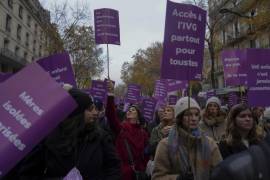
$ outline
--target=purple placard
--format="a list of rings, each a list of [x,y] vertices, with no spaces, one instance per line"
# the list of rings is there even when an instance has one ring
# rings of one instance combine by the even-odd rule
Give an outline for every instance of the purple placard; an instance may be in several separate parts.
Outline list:
[[[160,101],[164,101],[167,96],[167,81],[165,80],[156,80],[155,83],[154,98],[155,98]]]
[[[213,89],[209,90],[208,90],[206,94],[206,98],[209,99],[211,97],[216,96],[216,91]]]
[[[76,107],[76,103],[71,96],[42,69],[37,63],[34,63],[29,65],[11,77],[0,85],[0,101],[1,105],[0,110],[0,143],[0,178],[4,175],[34,147],[38,143],[53,129],[57,126],[57,124],[69,115]]]
[[[153,118],[155,113],[156,103],[157,105],[157,100],[153,98],[144,98],[142,102],[142,111],[144,118],[147,122],[152,122],[153,120]]]
[[[92,80],[92,84],[90,92],[93,97],[96,98],[100,98],[98,99],[102,100],[103,103],[106,104],[107,94],[107,86],[106,82],[97,80]]]
[[[168,104],[171,105],[175,105],[178,99],[179,98],[175,95],[170,95],[168,98]]]
[[[140,101],[140,97],[141,87],[139,85],[135,84],[130,84],[129,83],[128,88],[125,100],[126,103],[132,103],[130,104],[139,103]]]
[[[81,175],[79,170],[75,167],[62,179],[65,180],[83,180],[82,176]]]
[[[247,84],[247,59],[247,52],[246,50],[242,50],[236,49],[238,50],[228,50],[222,51],[221,57],[222,57],[223,64],[224,70],[224,77],[226,86],[230,86],[245,85]]]
[[[0,72],[0,83],[4,82],[6,80],[14,74],[10,72],[8,73],[4,73]]]
[[[167,3],[165,29],[163,54],[161,66],[161,77],[164,79],[191,80],[200,80],[202,72],[202,65],[204,49],[205,30],[206,20],[206,11],[196,6],[188,4],[183,4],[167,1]]]
[[[94,10],[95,31],[95,40],[96,44],[113,44],[120,45],[120,37],[119,18],[119,14],[117,10],[105,8],[101,8],[103,9],[98,9]]]
[[[238,97],[236,93],[234,92],[229,92],[228,95],[228,105],[231,107],[236,104],[238,104]]]
[[[49,56],[41,59],[36,62],[51,74],[50,75],[60,84],[67,83],[72,85],[75,87],[76,87],[76,83],[73,71],[70,60],[69,55],[66,51],[65,53],[62,53]]]
[[[165,81],[167,81],[167,92],[171,92],[186,88],[188,87],[188,81],[184,81],[176,80],[169,79]]]
[[[249,105],[254,106],[270,106],[270,102],[268,98],[266,98],[270,96],[270,60],[269,62],[270,56],[270,49],[248,49],[247,51],[248,63],[247,67],[248,79],[248,85],[249,89],[248,94],[248,99]]]

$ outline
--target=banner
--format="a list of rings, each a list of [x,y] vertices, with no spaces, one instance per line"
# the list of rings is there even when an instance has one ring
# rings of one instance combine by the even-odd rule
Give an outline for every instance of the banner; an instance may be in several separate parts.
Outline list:
[[[157,100],[153,98],[144,98],[142,102],[142,113],[144,118],[148,123],[153,121],[154,116],[155,112],[156,104],[157,104]]]
[[[175,95],[170,95],[168,98],[168,104],[171,105],[175,105],[178,99],[179,98]]]
[[[134,104],[139,103],[141,96],[140,98],[141,88],[139,85],[135,84],[129,84],[128,87],[127,93],[125,98],[125,102],[127,103]]]
[[[90,90],[90,94],[95,98],[97,98],[101,100],[104,104],[106,104],[107,96],[107,86],[106,82],[97,80],[92,80],[92,85]]]
[[[94,14],[95,32],[95,40],[96,44],[113,44],[120,45],[120,37],[119,18],[119,14],[117,10],[105,8],[101,8],[103,9],[98,9],[94,10]]]
[[[249,86],[248,95],[248,99],[249,105],[254,106],[270,106],[270,102],[268,98],[269,96],[270,98],[270,49],[248,49],[247,53],[248,61],[247,69],[248,79],[248,88]]]
[[[53,77],[55,80],[56,81],[61,84],[66,83],[70,84],[75,87],[76,87],[76,83],[73,71],[70,60],[69,55],[66,51],[65,53],[62,53],[49,56],[41,59],[37,61],[38,64],[43,67],[46,71],[50,73],[51,77]]]
[[[77,105],[71,96],[57,83],[37,64],[34,63],[29,65],[11,77],[3,83],[0,84],[0,105],[1,103],[0,112],[0,160],[0,179],[22,159],[37,144],[53,129],[75,109]]]
[[[164,79],[191,80],[199,80],[201,79],[204,48],[205,31],[206,19],[206,11],[196,6],[188,4],[183,4],[167,1],[166,17],[165,26],[164,42],[163,47],[163,54],[161,66],[161,78]]]
[[[167,82],[167,92],[171,92],[181,90],[179,89],[184,89],[188,87],[188,81],[183,81],[168,79],[166,80]]]
[[[6,80],[14,74],[9,72],[10,73],[4,73],[0,72],[0,83],[4,82]]]
[[[156,80],[155,82],[154,97],[155,98],[159,101],[165,101],[165,100],[167,96],[167,80]]]
[[[208,99],[214,96],[216,96],[216,91],[213,89],[209,90],[208,90],[206,94],[206,98]]]
[[[221,56],[223,62],[224,72],[224,77],[226,86],[231,86],[246,85],[247,83],[247,50],[240,50],[236,49],[238,50],[228,50],[222,51]]]

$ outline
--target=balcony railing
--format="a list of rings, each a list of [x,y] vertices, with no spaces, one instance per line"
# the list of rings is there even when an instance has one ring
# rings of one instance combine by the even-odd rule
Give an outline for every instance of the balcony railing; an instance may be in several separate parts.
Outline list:
[[[23,66],[27,64],[28,63],[26,59],[23,58],[18,56],[13,52],[10,50],[6,48],[1,48],[0,53],[0,55],[5,57],[17,63],[18,63]]]

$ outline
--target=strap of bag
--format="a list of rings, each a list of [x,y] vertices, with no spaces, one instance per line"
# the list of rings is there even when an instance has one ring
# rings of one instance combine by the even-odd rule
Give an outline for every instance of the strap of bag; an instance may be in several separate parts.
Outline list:
[[[126,139],[124,139],[124,142],[128,153],[129,163],[132,169],[135,170],[135,166],[132,154],[131,149]]]

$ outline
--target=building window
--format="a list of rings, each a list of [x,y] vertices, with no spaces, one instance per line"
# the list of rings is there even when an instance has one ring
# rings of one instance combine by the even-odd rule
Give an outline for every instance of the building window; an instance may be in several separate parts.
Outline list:
[[[27,59],[28,53],[26,52],[24,52],[24,59]]]
[[[19,9],[19,14],[18,14],[21,19],[23,19],[23,8],[20,4]]]
[[[222,41],[224,45],[226,42],[226,32],[223,28],[222,33]]]
[[[17,39],[20,40],[21,40],[21,36],[22,26],[18,24],[17,29]]]
[[[31,16],[29,14],[27,17],[27,24],[30,28],[31,26]]]
[[[28,48],[29,44],[29,33],[26,33],[26,40],[25,44]]]
[[[19,56],[19,51],[20,49],[17,45],[15,48],[15,55],[18,56]]]
[[[8,5],[12,10],[13,8],[13,0],[8,0]]]
[[[36,36],[37,34],[37,24],[35,24],[35,31],[34,32]]]
[[[250,48],[256,48],[256,44],[255,40],[250,40]]]
[[[4,49],[8,49],[10,41],[6,38],[4,40]]]
[[[7,14],[6,19],[6,31],[11,32],[11,19],[12,19],[10,15]]]

